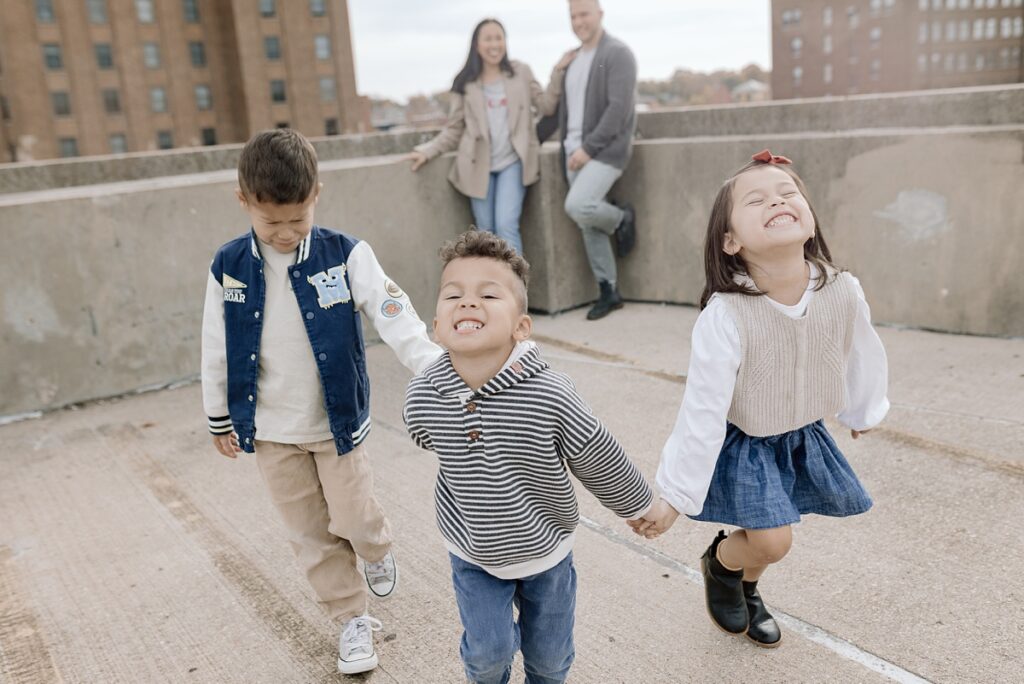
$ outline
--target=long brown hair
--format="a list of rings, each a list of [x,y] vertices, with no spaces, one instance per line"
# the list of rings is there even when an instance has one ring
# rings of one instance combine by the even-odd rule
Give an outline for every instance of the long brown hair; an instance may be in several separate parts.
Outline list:
[[[771,164],[771,162],[752,160],[734,173],[720,188],[714,202],[709,219],[705,241],[704,256],[706,283],[700,302],[700,309],[705,308],[712,295],[718,292],[760,296],[764,293],[748,286],[737,283],[733,278],[738,274],[749,274],[745,260],[738,254],[730,255],[724,251],[725,237],[731,230],[730,218],[733,206],[733,190],[738,177],[749,170]],[[831,254],[823,236],[821,223],[810,199],[802,179],[788,164],[772,164],[789,175],[807,202],[816,226],[814,235],[803,244],[804,258],[816,266],[820,275],[815,290],[821,289],[828,281],[828,274],[837,270],[832,261]]]

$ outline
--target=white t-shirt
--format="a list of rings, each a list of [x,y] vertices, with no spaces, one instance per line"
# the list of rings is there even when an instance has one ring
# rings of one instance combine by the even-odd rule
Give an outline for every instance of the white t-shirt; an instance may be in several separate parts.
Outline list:
[[[564,149],[567,157],[582,146],[582,132],[585,104],[585,97],[591,68],[596,52],[595,48],[590,50],[579,50],[576,56],[570,64],[565,77],[565,86],[567,110],[566,136],[564,142]]]
[[[518,156],[512,146],[508,121],[508,103],[504,79],[500,79],[492,83],[482,85],[487,112],[490,140],[490,172],[498,172],[518,161]]]

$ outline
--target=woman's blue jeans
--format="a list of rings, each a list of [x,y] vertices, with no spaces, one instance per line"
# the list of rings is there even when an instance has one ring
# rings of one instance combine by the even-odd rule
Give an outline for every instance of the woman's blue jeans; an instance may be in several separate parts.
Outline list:
[[[505,580],[494,577],[482,568],[450,554],[453,583],[464,631],[460,651],[467,677],[476,684],[507,684],[515,652],[522,649],[527,684],[560,684],[565,681],[574,658],[573,636],[577,580],[571,553],[556,566],[542,573],[521,579]],[[513,605],[519,608],[518,622],[513,617]]]
[[[522,180],[522,161],[517,161],[498,172],[490,173],[487,196],[485,199],[470,198],[472,211],[477,229],[493,233],[505,240],[522,255],[522,242],[520,234],[520,221],[526,190]]]

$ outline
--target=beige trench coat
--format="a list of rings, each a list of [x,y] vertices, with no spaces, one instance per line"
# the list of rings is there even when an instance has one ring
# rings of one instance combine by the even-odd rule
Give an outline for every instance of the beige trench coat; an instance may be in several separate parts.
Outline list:
[[[457,155],[449,176],[450,182],[462,193],[470,197],[486,198],[490,177],[490,140],[486,104],[481,83],[477,80],[466,85],[464,95],[452,92],[450,111],[445,127],[434,139],[415,148],[430,160],[457,148]],[[508,125],[512,146],[522,163],[524,185],[530,185],[539,179],[539,144],[535,128],[535,115],[546,116],[556,111],[560,97],[565,71],[554,69],[546,91],[537,83],[529,67],[521,62],[513,61],[514,77],[505,76],[505,87],[508,104]]]

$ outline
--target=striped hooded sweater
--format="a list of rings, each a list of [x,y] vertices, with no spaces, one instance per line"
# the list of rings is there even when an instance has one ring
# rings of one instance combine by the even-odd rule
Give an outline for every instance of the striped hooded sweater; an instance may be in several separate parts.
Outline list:
[[[653,493],[637,468],[577,393],[569,377],[550,369],[532,345],[477,391],[470,389],[456,372],[447,353],[409,383],[403,417],[414,443],[438,454],[439,468],[435,489],[436,516],[440,530],[451,552],[501,577],[525,577],[557,565],[570,551],[579,514],[570,472],[606,507],[624,519],[641,517],[652,503]]]

